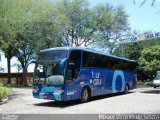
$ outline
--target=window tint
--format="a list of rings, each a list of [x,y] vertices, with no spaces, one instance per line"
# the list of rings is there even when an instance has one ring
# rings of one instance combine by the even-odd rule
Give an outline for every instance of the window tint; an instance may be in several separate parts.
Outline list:
[[[134,63],[127,61],[111,57],[98,54],[88,52],[84,51],[83,54],[83,62],[82,66],[85,67],[94,67],[99,68],[112,69],[127,70],[133,70],[137,67],[134,64]]]
[[[71,51],[69,58],[70,62],[74,62],[76,70],[77,69],[79,69],[81,64],[81,51],[79,50],[73,50],[75,51]]]
[[[71,83],[72,82],[76,79],[77,79],[78,76],[80,71],[81,61],[81,51],[79,50],[73,50],[75,51],[71,51],[69,58],[69,62],[67,68],[67,77],[66,75],[67,79],[66,77],[66,83]]]
[[[38,61],[54,61],[55,59],[55,61],[64,59],[67,55],[67,51],[65,50],[54,50],[52,51],[40,52],[38,56]]]

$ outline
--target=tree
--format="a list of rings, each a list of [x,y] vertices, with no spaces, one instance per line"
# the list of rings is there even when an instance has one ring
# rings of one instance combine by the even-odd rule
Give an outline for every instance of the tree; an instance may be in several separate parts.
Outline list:
[[[160,45],[160,40],[159,38],[157,39],[143,40],[141,41],[126,43],[125,42],[123,46],[125,50],[125,57],[131,59],[135,60],[137,61],[141,55],[142,50],[144,50],[146,48],[157,45]],[[120,46],[115,50],[114,54],[118,56],[121,56],[120,50],[121,52],[121,46]]]
[[[3,72],[4,70],[5,69],[0,66],[0,72]],[[1,61],[2,57],[1,59],[1,53],[0,56],[0,63]],[[0,52],[1,52],[1,51],[0,50]]]
[[[18,48],[17,51],[16,56],[20,62],[22,67],[23,73],[23,83],[26,87],[27,86],[26,73],[27,73],[26,68],[27,63],[34,59],[35,57],[35,53],[33,43],[32,45],[31,40],[27,40],[27,38],[24,38],[20,40],[25,41],[23,45],[20,45],[22,46]]]
[[[55,5],[50,1],[42,0],[44,1],[41,1],[34,3],[34,6],[29,6],[31,7],[27,10],[31,13],[27,16],[30,17],[29,22],[28,22],[24,25],[25,29],[22,31],[17,33],[16,36],[16,40],[21,44],[18,44],[17,51],[15,56],[17,57],[20,62],[22,66],[23,72],[23,83],[26,87],[27,86],[26,75],[26,67],[27,63],[36,58],[36,55],[41,49],[53,47],[57,46],[59,44],[56,36],[60,30],[56,27],[58,26],[57,22],[59,20],[55,19],[55,18],[57,14],[53,12],[55,12]]]
[[[16,40],[21,44],[18,44],[18,49],[16,50],[16,54],[15,56],[17,57],[21,64],[23,72],[23,83],[26,87],[27,86],[26,73],[27,73],[26,68],[27,63],[36,58],[36,54],[38,50],[39,53],[39,49],[40,49],[44,46],[45,46],[49,47],[54,44],[53,41],[48,42],[48,38],[50,34],[50,26],[52,26],[51,22],[49,21],[52,16],[52,10],[51,8],[53,7],[51,3],[52,2],[45,1],[41,1],[37,3],[32,7],[28,10],[31,14],[30,16],[27,16],[32,18],[30,22],[28,22],[23,26],[25,27],[24,31],[18,32],[16,35]],[[45,43],[49,43],[50,45],[50,46],[46,46],[49,45]]]
[[[39,52],[39,50],[46,48],[54,47],[59,45],[60,38],[59,38],[61,30],[59,27],[59,25],[62,18],[63,20],[63,16],[60,15],[57,11],[58,4],[53,2],[54,1],[47,0],[43,0],[42,2],[41,0],[39,4],[36,4],[36,8],[34,5],[35,8],[31,8],[32,12],[32,16],[34,19],[34,21],[28,25],[27,29],[25,32],[26,35],[24,36],[28,36],[32,41],[33,46],[34,44],[34,48],[36,52]]]
[[[4,67],[3,69],[0,65],[0,72],[4,72]]]
[[[97,24],[97,30],[101,36],[99,41],[97,42],[99,46],[106,47],[109,51],[109,53],[113,53],[114,49],[116,48],[118,44],[117,43],[125,36],[127,31],[129,30],[128,23],[127,19],[128,17],[125,12],[122,6],[117,6],[119,7],[114,8],[111,6],[107,4],[103,5],[99,5],[94,9],[95,13],[95,21],[96,21],[100,24]]]
[[[22,67],[20,63],[15,63],[10,67],[15,67],[18,71],[18,75],[16,77],[16,83],[18,84],[19,73],[22,69]]]
[[[122,56],[122,54],[124,54],[124,56],[122,57],[124,57],[134,60],[138,60],[141,55],[141,51],[145,48],[138,42],[132,42],[134,43],[130,42],[132,43],[121,43],[119,47],[117,48],[116,49],[113,54],[118,56]]]
[[[60,39],[59,39],[62,44],[62,46],[78,46],[82,45],[87,46],[92,43],[94,42],[95,37],[94,37],[96,30],[94,25],[93,22],[95,22],[92,14],[93,14],[89,8],[89,4],[85,1],[87,0],[63,0],[59,3],[60,5],[58,9],[59,14],[64,17],[60,24],[60,30],[62,30],[60,35]]]
[[[63,0],[59,3],[58,12],[59,14],[64,17],[64,18],[59,25],[60,25],[60,30],[62,30],[60,34],[60,39],[59,39],[62,44],[62,46],[81,46],[79,45],[87,46],[99,41],[99,42],[102,47],[102,43],[105,46],[109,47],[111,52],[113,52],[114,47],[115,49],[115,44],[122,35],[128,29],[127,16],[121,6],[114,8],[106,3],[106,5],[97,5],[97,6],[93,8],[89,7],[89,5],[86,0],[72,0],[66,1],[68,0]]]
[[[156,46],[152,46],[148,48],[146,48],[140,53],[142,54],[140,58],[139,59],[140,70],[141,68],[147,76],[151,79],[155,76],[152,75],[155,75],[157,70],[160,70],[160,53],[159,55],[160,51],[160,45],[154,45]]]
[[[146,0],[142,0],[140,6],[140,7],[146,3],[148,1]],[[157,0],[151,0],[151,6],[155,6],[154,5],[156,1]],[[132,0],[134,5],[135,3],[136,5],[136,0]]]
[[[34,40],[38,37],[34,34],[31,35],[33,36],[29,36],[31,32],[36,33],[37,35],[37,33],[30,29],[32,25],[39,22],[40,23],[44,22],[44,21],[49,19],[48,17],[52,12],[51,8],[53,7],[53,4],[47,0],[37,0],[36,2],[32,0],[27,0],[29,1],[23,0],[11,0],[13,1],[7,0],[0,0],[1,4],[0,5],[0,13],[2,13],[0,17],[0,36],[2,36],[2,38],[0,41],[0,47],[5,53],[6,58],[7,56],[8,66],[8,70],[9,76],[8,83],[10,83],[10,60],[13,56],[17,56],[21,63],[24,70],[25,70],[25,66],[33,57],[35,55],[33,47],[37,47],[34,44],[39,43],[37,46],[41,45],[42,47],[42,44],[40,44],[40,41],[36,42]],[[24,75],[23,79],[24,83],[26,83],[25,76],[25,71],[23,71]],[[37,32],[41,34],[43,33]]]
[[[22,66],[23,70],[23,82],[26,86],[25,72],[26,73],[25,69],[26,65],[30,60],[34,59],[37,53],[41,49],[58,46],[81,46],[79,45],[87,46],[97,41],[104,42],[108,42],[107,44],[111,50],[112,53],[117,41],[121,38],[124,33],[124,30],[128,29],[127,24],[127,17],[124,12],[122,7],[113,8],[108,5],[103,6],[98,6],[95,8],[90,7],[86,0],[62,0],[55,2],[48,0],[37,0],[36,2],[33,0],[0,0],[1,4],[0,5],[0,21],[0,36],[2,36],[0,40],[0,47],[5,53],[5,55],[8,59],[8,73],[10,73],[10,60],[12,56],[16,56],[20,62]]]
[[[114,52],[114,55],[121,56],[122,56],[122,50],[124,51],[125,57],[136,61],[139,64],[139,58],[143,55],[141,54],[144,49],[157,45],[160,45],[160,40],[158,37],[157,39],[145,40],[138,41],[136,42],[124,43],[122,44],[117,48],[116,49]],[[143,68],[142,70],[140,65],[139,65],[137,71],[138,79],[143,80],[145,80],[149,78],[147,74],[144,73],[147,73],[143,71]]]
[[[22,67],[20,63],[15,63],[10,67],[14,67],[18,70],[18,74],[22,69]]]
[[[10,61],[13,55],[14,56],[15,56],[19,45],[24,42],[21,41],[18,41],[16,40],[17,34],[21,32],[22,31],[24,31],[26,23],[29,23],[31,19],[28,9],[34,4],[32,0],[27,0],[29,1],[23,0],[11,0],[13,1],[7,0],[0,0],[0,20],[0,36],[2,36],[2,38],[0,41],[0,48],[4,51],[6,58],[7,56],[8,74],[8,83],[10,83]]]
[[[2,39],[0,41],[0,45],[1,49],[5,52],[5,56],[7,57],[8,73],[8,83],[12,82],[10,80],[10,60],[14,54],[13,50],[14,48],[14,44],[15,42],[13,38],[15,37],[14,34],[15,30],[14,32],[15,22],[15,13],[13,13],[17,10],[14,6],[14,2],[4,0],[0,0],[0,14],[1,12],[0,17],[0,36],[2,36]],[[12,3],[9,3],[10,2]]]

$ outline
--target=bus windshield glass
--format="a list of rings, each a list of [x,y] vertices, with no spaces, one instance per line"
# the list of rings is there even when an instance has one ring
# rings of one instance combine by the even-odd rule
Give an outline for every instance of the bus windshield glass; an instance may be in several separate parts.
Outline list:
[[[60,63],[63,58],[67,57],[67,51],[63,50],[57,50],[55,51],[43,52],[38,55],[37,63],[36,64],[34,74],[34,84],[49,85],[60,85],[64,84],[64,78],[62,74],[59,69],[60,67]]]
[[[39,53],[38,57],[38,61],[44,62],[55,61],[59,61],[67,57],[67,50],[55,50],[51,51],[48,51]]]

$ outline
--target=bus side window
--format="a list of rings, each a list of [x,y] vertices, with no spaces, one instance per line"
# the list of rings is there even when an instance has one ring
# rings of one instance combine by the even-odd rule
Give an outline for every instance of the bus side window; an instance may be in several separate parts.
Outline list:
[[[73,62],[69,62],[68,67],[68,79],[70,80],[74,80],[75,78],[75,64]]]
[[[71,52],[69,58],[69,62],[67,68],[67,73],[66,77],[67,75],[66,82],[66,83],[70,83],[77,79],[78,76],[80,71],[81,59],[81,51],[79,50],[74,50],[72,51]]]

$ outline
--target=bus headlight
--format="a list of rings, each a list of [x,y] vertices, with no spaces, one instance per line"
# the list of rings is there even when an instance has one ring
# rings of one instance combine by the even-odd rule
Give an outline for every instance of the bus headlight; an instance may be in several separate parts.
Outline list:
[[[33,90],[33,92],[38,92],[39,88],[38,87],[34,87]]]
[[[64,92],[64,90],[55,90],[54,93],[59,93],[60,94]]]
[[[39,91],[36,89],[31,90],[34,92],[35,92]]]

